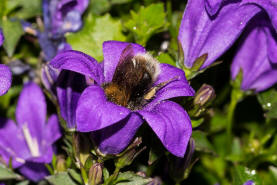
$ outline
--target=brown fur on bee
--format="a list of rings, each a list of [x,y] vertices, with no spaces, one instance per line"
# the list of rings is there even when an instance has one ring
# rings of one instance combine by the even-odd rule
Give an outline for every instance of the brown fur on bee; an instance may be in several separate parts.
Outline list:
[[[103,86],[107,99],[119,105],[127,107],[131,109],[139,109],[145,101],[144,101],[144,96],[149,90],[159,74],[160,70],[159,68],[159,64],[153,57],[148,54],[139,54],[134,57],[132,46],[128,45],[124,50],[121,55],[120,59],[113,76],[112,82],[108,83]]]

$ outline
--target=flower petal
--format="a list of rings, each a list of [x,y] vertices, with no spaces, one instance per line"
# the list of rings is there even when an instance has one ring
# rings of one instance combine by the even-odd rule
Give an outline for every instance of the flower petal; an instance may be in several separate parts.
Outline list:
[[[9,163],[9,159],[12,158],[12,164],[13,168],[16,168],[20,166],[25,163],[25,159],[29,158],[31,155],[25,141],[23,134],[19,128],[18,128],[14,122],[14,121],[2,118],[0,118],[0,155],[3,157],[7,164]],[[11,138],[12,135],[12,140]]]
[[[46,176],[50,174],[49,173],[44,164],[45,163],[41,163],[27,162],[27,163],[19,168],[20,173],[21,173],[26,177],[31,180],[35,182],[37,182],[42,179]]]
[[[91,136],[96,143],[101,152],[105,154],[115,154],[119,153],[125,149],[131,141],[136,133],[137,129],[140,127],[143,122],[141,116],[136,113],[130,113],[129,116],[115,124],[100,130],[91,133]]]
[[[0,31],[0,46],[3,44],[4,40],[4,36],[1,28]]]
[[[224,1],[225,0],[205,0],[205,5],[206,9],[210,16],[212,16],[216,14],[219,10],[221,6]]]
[[[166,99],[168,99],[181,96],[193,96],[195,92],[194,92],[193,88],[189,85],[189,83],[186,79],[185,74],[182,70],[172,66],[168,64],[160,64],[160,75],[159,75],[157,80],[154,84],[153,86],[155,86],[159,84],[160,83],[172,80],[171,82],[170,82],[161,89],[156,93],[155,97],[151,103],[156,103]]]
[[[29,84],[25,84],[23,89],[19,97],[16,109],[16,119],[18,124],[20,128],[24,130],[25,129],[31,136],[33,140],[34,138],[37,142],[37,144],[41,143],[43,137],[42,133],[44,132],[44,127],[46,119],[46,103],[45,98],[42,91],[39,86],[34,83],[27,83]]]
[[[240,6],[240,3],[233,3],[223,6],[215,17],[210,17],[207,13],[205,9],[203,0],[189,0],[180,26],[178,38],[181,44],[184,54],[184,63],[186,67],[191,68],[193,64],[196,59],[204,54],[208,54],[208,58],[201,68],[204,68],[212,63],[226,51],[235,41],[239,36],[242,31],[252,17],[260,11],[260,9],[258,6],[251,4]]]
[[[244,185],[254,185],[254,182],[251,180],[248,181],[243,184]]]
[[[186,151],[187,146],[192,132],[192,129],[190,119],[188,115],[181,106],[173,102],[169,101],[164,101],[159,104],[157,104],[154,108],[150,107],[143,110],[138,111],[143,117],[147,122],[159,138],[167,150],[174,155],[179,157],[183,157]]]
[[[277,32],[277,13],[276,15],[277,9],[277,4],[276,0],[245,0],[242,2],[246,4],[251,3],[256,4],[264,9],[269,16],[274,27]]]
[[[61,129],[59,125],[59,121],[57,115],[51,115],[48,119],[47,125],[45,127],[45,140],[47,143],[47,144],[51,146],[52,144],[62,136],[61,131]]]
[[[111,81],[115,70],[118,63],[123,50],[130,44],[132,45],[133,49],[135,55],[139,53],[146,53],[145,48],[140,45],[132,43],[116,41],[105,41],[103,44],[104,68],[104,70],[105,82],[109,82]]]
[[[12,74],[9,68],[5,65],[4,64],[0,64],[0,96],[6,93],[11,86],[12,78]]]
[[[77,130],[81,132],[88,132],[98,130],[114,124],[118,122],[126,117],[130,114],[130,110],[124,107],[120,106],[108,101],[106,98],[104,91],[100,86],[96,85],[92,85],[85,89],[80,98],[78,104],[76,112],[76,118]]]
[[[269,27],[265,29],[267,37],[268,57],[271,62],[277,64],[277,51],[276,53],[277,49],[277,31],[274,30],[270,24],[270,27]]]
[[[241,87],[244,90],[249,90],[253,89],[257,91],[261,91],[273,85],[277,80],[276,78],[272,78],[272,76],[275,76],[277,72],[277,67],[270,62],[268,58],[268,47],[270,47],[267,39],[268,35],[265,30],[268,29],[263,23],[264,21],[263,17],[258,16],[254,19],[249,24],[245,32],[242,36],[239,48],[235,56],[233,61],[231,70],[233,80],[242,68],[243,75],[243,79]]]
[[[51,60],[50,64],[51,66],[60,70],[68,70],[83,74],[83,75],[88,76],[93,79],[100,85],[103,81],[103,74],[102,70],[100,66],[95,59],[79,51],[69,50],[68,51],[64,51],[59,53],[55,58]]]
[[[73,130],[76,126],[76,110],[78,101],[82,93],[86,86],[86,80],[84,76],[78,73],[73,72],[71,71],[67,71],[63,70],[60,75],[57,84],[57,94],[58,100],[60,107],[61,114],[67,123],[68,128],[73,128]]]

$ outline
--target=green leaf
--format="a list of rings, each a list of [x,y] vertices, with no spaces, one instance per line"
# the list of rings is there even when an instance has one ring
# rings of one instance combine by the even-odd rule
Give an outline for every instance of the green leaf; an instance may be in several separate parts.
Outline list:
[[[192,128],[195,128],[199,126],[204,122],[204,118],[201,118],[196,120],[192,119],[191,120]]]
[[[277,184],[277,168],[273,166],[270,166],[269,168],[269,172],[272,178],[271,179],[273,184]]]
[[[37,16],[41,14],[42,6],[42,1],[40,0],[8,0],[7,3],[7,13],[11,15],[9,16],[16,17],[22,19],[28,19]]]
[[[81,185],[82,181],[81,175],[74,170],[72,169],[68,169],[68,172],[71,177],[79,183],[80,183]]]
[[[255,183],[255,185],[262,185],[262,181],[261,180],[256,173],[256,171],[255,170],[251,170],[245,167],[241,166],[236,166],[233,173],[233,185],[242,185],[246,182],[250,180],[254,181]]]
[[[203,132],[199,131],[195,131],[192,133],[192,137],[195,141],[195,149],[199,151],[209,152],[214,153],[214,149],[210,142],[207,138],[206,134]]]
[[[58,173],[54,175],[46,177],[47,181],[51,184],[56,185],[66,184],[67,185],[75,185],[78,183],[75,183],[67,172],[61,172],[59,173]]]
[[[128,171],[129,172],[119,173],[119,174],[117,179],[115,183],[115,184],[120,185],[145,185],[147,184],[152,180],[149,178],[142,177],[132,172]]]
[[[157,58],[157,59],[160,63],[164,63],[169,64],[176,67],[176,63],[169,54],[165,53],[161,53]]]
[[[1,182],[2,180],[17,179],[21,179],[21,176],[15,173],[10,169],[1,164],[0,165],[0,178]]]
[[[268,90],[260,93],[258,95],[258,99],[264,110],[267,111],[265,115],[267,116],[265,117],[277,119],[277,91],[273,88],[272,88]]]
[[[126,22],[125,26],[130,32],[134,34],[137,43],[142,44],[140,45],[145,45],[149,38],[154,34],[158,33],[162,31],[167,27],[166,16],[164,9],[164,5],[161,3],[157,3],[159,4],[151,4],[150,6],[146,7],[141,7],[138,12],[133,11],[133,10],[129,13],[131,13],[131,18],[130,20]]]
[[[122,34],[121,29],[121,24],[119,20],[115,20],[108,14],[105,15],[100,17],[98,16],[94,16],[90,14],[86,17],[83,29],[80,32],[68,34],[66,37],[68,42],[72,47],[74,50],[78,50],[83,52],[93,57],[100,62],[103,58],[102,51],[102,45],[104,41],[111,40],[125,41],[126,39],[124,35]]]
[[[5,38],[3,46],[7,53],[10,58],[13,54],[18,43],[18,42],[23,34],[23,30],[21,25],[19,21],[11,21],[7,19],[4,19],[2,23],[2,25],[3,33]]]
[[[91,13],[95,14],[96,15],[100,15],[100,14],[109,10],[111,6],[111,2],[110,4],[109,0],[94,0],[90,2],[90,9]]]
[[[27,180],[20,182],[15,185],[27,185],[31,182]]]

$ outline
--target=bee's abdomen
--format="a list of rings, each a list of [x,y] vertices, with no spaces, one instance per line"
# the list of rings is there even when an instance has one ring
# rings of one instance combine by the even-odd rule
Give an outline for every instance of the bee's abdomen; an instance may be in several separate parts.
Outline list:
[[[114,83],[110,83],[103,86],[107,99],[112,102],[119,105],[124,106],[126,107],[130,97],[129,93],[127,93],[126,89],[124,89],[118,85]]]

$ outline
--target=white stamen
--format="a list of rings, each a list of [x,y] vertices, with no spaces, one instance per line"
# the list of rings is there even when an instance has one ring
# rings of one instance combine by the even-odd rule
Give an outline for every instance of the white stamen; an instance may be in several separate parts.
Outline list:
[[[31,154],[33,157],[37,157],[41,155],[40,154],[38,144],[36,139],[31,137],[31,135],[28,128],[26,124],[24,124],[22,128],[23,129],[23,133],[29,149],[31,153]]]

